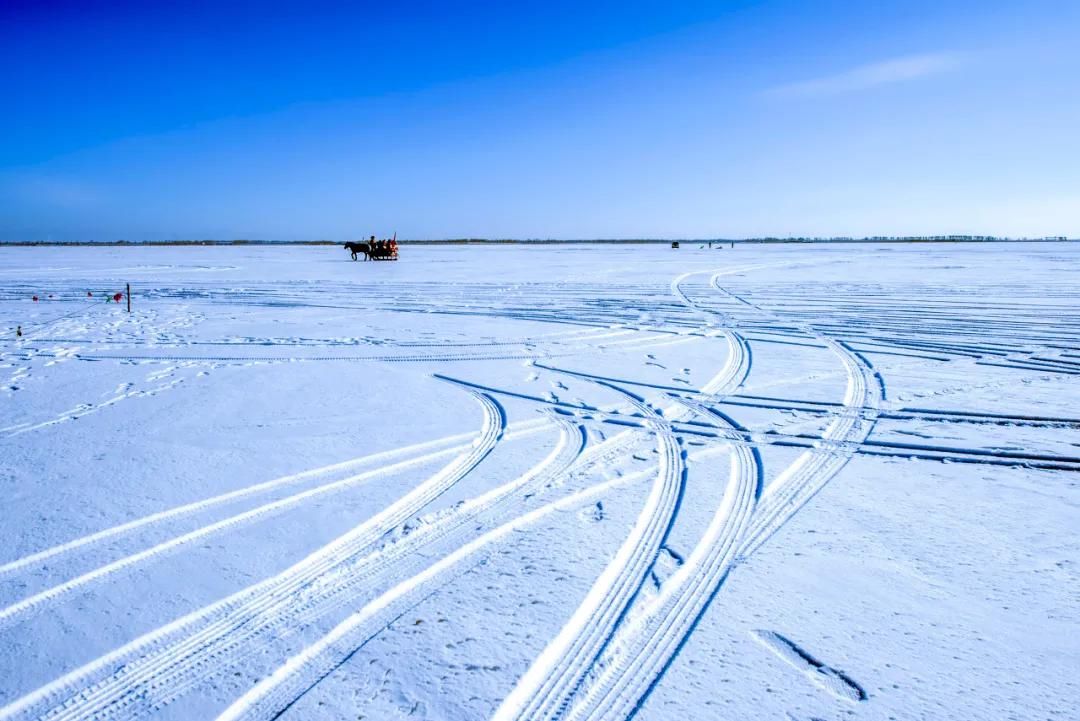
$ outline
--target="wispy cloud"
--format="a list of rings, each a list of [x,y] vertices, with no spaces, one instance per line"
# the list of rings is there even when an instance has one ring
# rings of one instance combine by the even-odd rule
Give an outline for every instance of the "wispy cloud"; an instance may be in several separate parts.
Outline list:
[[[935,75],[955,69],[963,63],[965,57],[958,53],[942,52],[906,56],[860,66],[837,74],[771,88],[764,94],[775,97],[812,97],[834,95],[867,90],[884,85]]]

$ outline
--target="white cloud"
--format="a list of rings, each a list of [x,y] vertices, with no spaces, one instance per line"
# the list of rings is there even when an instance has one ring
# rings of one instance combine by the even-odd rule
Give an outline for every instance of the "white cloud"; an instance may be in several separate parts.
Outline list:
[[[883,85],[910,80],[942,73],[956,68],[962,63],[963,57],[957,53],[943,52],[906,56],[861,66],[837,74],[780,86],[767,90],[766,95],[781,97],[814,97],[841,94],[871,89]]]

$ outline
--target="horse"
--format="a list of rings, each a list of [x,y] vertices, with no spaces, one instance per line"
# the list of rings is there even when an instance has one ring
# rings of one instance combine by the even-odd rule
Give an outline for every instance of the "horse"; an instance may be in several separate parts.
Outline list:
[[[346,242],[343,247],[351,252],[352,261],[356,261],[358,254],[363,254],[366,260],[370,260],[372,250],[370,245],[366,243],[360,243]]]

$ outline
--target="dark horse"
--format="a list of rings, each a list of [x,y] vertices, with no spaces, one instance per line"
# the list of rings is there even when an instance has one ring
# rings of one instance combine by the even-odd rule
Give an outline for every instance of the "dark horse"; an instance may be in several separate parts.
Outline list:
[[[357,260],[358,254],[363,254],[366,261],[369,260],[371,255],[371,246],[367,243],[362,243],[346,242],[343,247],[350,251],[353,262]]]

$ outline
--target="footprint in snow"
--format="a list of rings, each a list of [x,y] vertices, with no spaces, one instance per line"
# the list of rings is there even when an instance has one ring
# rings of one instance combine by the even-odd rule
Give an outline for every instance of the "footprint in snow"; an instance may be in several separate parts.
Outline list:
[[[752,634],[755,639],[791,667],[801,672],[812,682],[838,699],[855,703],[866,701],[869,695],[861,685],[845,673],[820,661],[803,648],[790,639],[774,631],[768,630],[752,630]]]
[[[582,520],[589,522],[598,522],[603,520],[605,516],[602,502],[597,501],[593,506],[583,509],[579,514]]]

